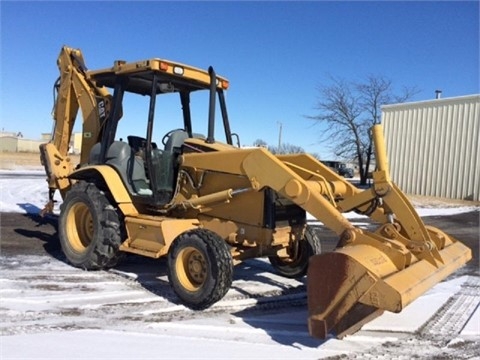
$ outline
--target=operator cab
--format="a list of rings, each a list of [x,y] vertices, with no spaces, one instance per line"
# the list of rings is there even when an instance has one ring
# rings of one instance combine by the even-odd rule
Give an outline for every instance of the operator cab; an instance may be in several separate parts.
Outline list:
[[[213,69],[206,71],[160,59],[154,59],[135,63],[115,62],[111,69],[101,70],[89,72],[90,79],[98,86],[114,88],[111,108],[103,129],[101,142],[94,146],[90,155],[90,163],[107,164],[115,168],[120,175],[131,195],[134,203],[158,210],[166,206],[174,196],[179,165],[178,158],[183,152],[197,152],[214,151],[215,117],[216,102],[217,98],[220,109],[226,144],[233,147],[232,139],[226,107],[224,92],[228,87],[228,81],[221,77],[217,77]],[[208,119],[207,135],[194,133],[192,128],[191,103],[191,95],[201,91],[209,95],[208,108],[204,115]],[[176,104],[180,99],[181,116],[181,126],[165,132],[160,140],[161,146],[156,146],[160,129],[171,127],[169,120],[162,115],[168,110],[161,106],[161,98],[177,97]],[[145,136],[140,135],[139,118],[133,126],[136,135],[127,134],[127,142],[118,140],[122,128],[132,129],[131,117],[141,113],[138,103],[147,100],[143,108]],[[127,98],[135,98],[133,111],[124,111],[127,105]],[[195,139],[191,145],[188,139]]]

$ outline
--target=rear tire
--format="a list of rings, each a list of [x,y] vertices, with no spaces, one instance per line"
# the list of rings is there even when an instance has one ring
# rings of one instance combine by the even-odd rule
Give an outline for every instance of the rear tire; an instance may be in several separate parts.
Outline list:
[[[276,271],[278,273],[283,276],[290,278],[296,278],[304,276],[307,272],[308,268],[309,258],[313,255],[321,254],[321,244],[320,240],[313,229],[309,226],[307,226],[305,232],[304,238],[299,241],[296,256],[288,258],[281,258],[277,256],[269,256],[269,261]]]
[[[168,258],[168,278],[173,289],[185,306],[195,310],[203,310],[223,298],[230,288],[233,276],[233,261],[229,247],[223,239],[213,232],[203,229],[196,229],[185,232],[176,238],[169,249]]]
[[[62,205],[59,220],[59,236],[62,249],[69,262],[74,266],[89,270],[108,268],[116,265],[120,257],[119,247],[122,241],[122,229],[119,215],[104,193],[93,184],[80,181],[73,186],[66,196]]]

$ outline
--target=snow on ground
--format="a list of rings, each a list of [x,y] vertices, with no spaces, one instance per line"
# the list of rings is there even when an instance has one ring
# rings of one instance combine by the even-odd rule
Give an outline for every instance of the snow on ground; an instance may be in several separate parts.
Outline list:
[[[0,170],[0,212],[19,212],[23,213],[30,212],[35,212],[34,207],[41,210],[48,200],[48,187],[44,171],[20,170],[11,171],[7,170]],[[61,198],[57,191],[54,199],[61,202]]]
[[[224,298],[205,313],[195,314],[177,303],[167,283],[163,264],[154,275],[151,269],[121,268],[106,272],[86,272],[51,257],[18,255],[10,258],[0,257],[0,315],[2,319],[0,343],[0,359],[98,359],[102,358],[135,359],[163,358],[168,359],[234,359],[241,358],[264,359],[315,359],[341,355],[360,358],[373,354],[380,358],[410,358],[420,356],[433,357],[437,354],[453,354],[451,358],[456,358],[464,345],[473,340],[478,344],[480,337],[479,278],[475,276],[460,276],[438,284],[398,314],[387,313],[367,324],[357,333],[340,340],[332,338],[322,341],[313,339],[309,336],[306,323],[307,315],[305,306],[288,307],[280,312],[244,312],[247,307],[256,303],[262,294],[289,291],[290,301],[305,301],[305,294],[303,281],[282,278],[270,272],[267,261],[257,260],[238,269],[232,288]],[[38,212],[47,199],[47,186],[41,171],[0,171],[0,212]],[[444,208],[418,208],[421,216],[455,214],[479,209],[474,207],[461,206]],[[453,334],[450,342],[440,349],[432,339],[447,332]],[[156,280],[158,293],[152,291],[146,278]],[[388,343],[394,348],[388,356]],[[348,214],[352,219],[359,215]],[[464,358],[475,358],[466,354]]]
[[[0,285],[2,321],[0,343],[0,359],[31,359],[35,358],[56,359],[98,359],[102,358],[135,359],[163,358],[168,359],[238,359],[242,358],[263,359],[316,359],[331,356],[365,354],[387,343],[401,343],[417,333],[454,295],[465,291],[470,283],[478,288],[479,278],[470,276],[463,276],[438,284],[399,314],[386,313],[367,325],[359,332],[340,340],[332,338],[322,341],[311,339],[306,326],[307,310],[301,306],[286,308],[279,312],[254,313],[244,312],[244,307],[255,302],[253,298],[237,302],[238,295],[252,288],[250,283],[266,283],[265,289],[257,289],[258,294],[277,286],[282,279],[259,266],[255,269],[242,268],[226,297],[202,315],[194,316],[193,312],[174,302],[167,284],[159,285],[162,296],[151,293],[137,282],[116,276],[116,272],[87,272],[73,268],[62,262],[40,256],[18,256],[2,260],[2,273]],[[453,316],[473,315],[459,324],[467,324],[459,335],[460,328],[451,328],[457,346],[480,336],[478,308],[476,312],[470,308],[478,305],[480,294],[470,294],[471,305],[466,309],[460,306],[447,309],[446,313]],[[420,344],[410,342],[410,350],[401,349],[408,360],[418,353]],[[288,285],[293,288],[301,283],[295,280],[283,280],[283,287]],[[433,335],[442,334],[443,326],[455,326],[448,322],[434,329]]]

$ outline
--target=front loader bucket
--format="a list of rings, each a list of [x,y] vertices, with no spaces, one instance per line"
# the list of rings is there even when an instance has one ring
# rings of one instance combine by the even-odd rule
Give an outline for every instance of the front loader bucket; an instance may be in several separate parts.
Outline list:
[[[382,314],[384,310],[398,312],[425,292],[471,259],[471,250],[460,242],[442,233],[445,246],[439,250],[441,261],[432,262],[428,259],[419,260],[405,247],[400,251],[404,256],[396,258],[381,250],[382,246],[376,246],[374,242],[348,245],[342,248],[337,248],[334,252],[315,256],[310,259],[307,280],[309,318],[308,323],[310,333],[313,337],[325,339],[329,332],[340,338],[356,331],[365,323]],[[400,258],[414,259],[408,266],[402,266]]]

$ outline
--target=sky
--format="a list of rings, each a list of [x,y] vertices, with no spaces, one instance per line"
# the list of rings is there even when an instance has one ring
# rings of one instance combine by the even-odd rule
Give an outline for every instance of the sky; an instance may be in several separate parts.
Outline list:
[[[39,139],[41,134],[52,130],[51,110],[53,103],[52,86],[58,75],[56,60],[62,45],[82,49],[88,69],[108,68],[118,59],[133,61],[156,57],[174,60],[202,68],[212,65],[218,74],[230,80],[227,102],[232,131],[239,133],[242,145],[250,145],[259,138],[271,145],[277,145],[281,134],[281,142],[300,146],[324,159],[331,157],[330,144],[318,142],[324,128],[306,117],[316,115],[316,104],[319,100],[319,88],[328,85],[332,76],[351,81],[361,81],[370,75],[380,75],[389,78],[398,92],[404,87],[416,87],[421,90],[412,101],[428,100],[435,97],[435,90],[441,89],[445,98],[479,93],[479,1],[373,2],[309,1],[255,2],[233,1],[229,2],[109,1],[88,2],[58,1],[0,1],[1,29],[1,79],[0,128],[5,131],[22,133],[25,138]],[[136,136],[145,131],[136,127]]]

